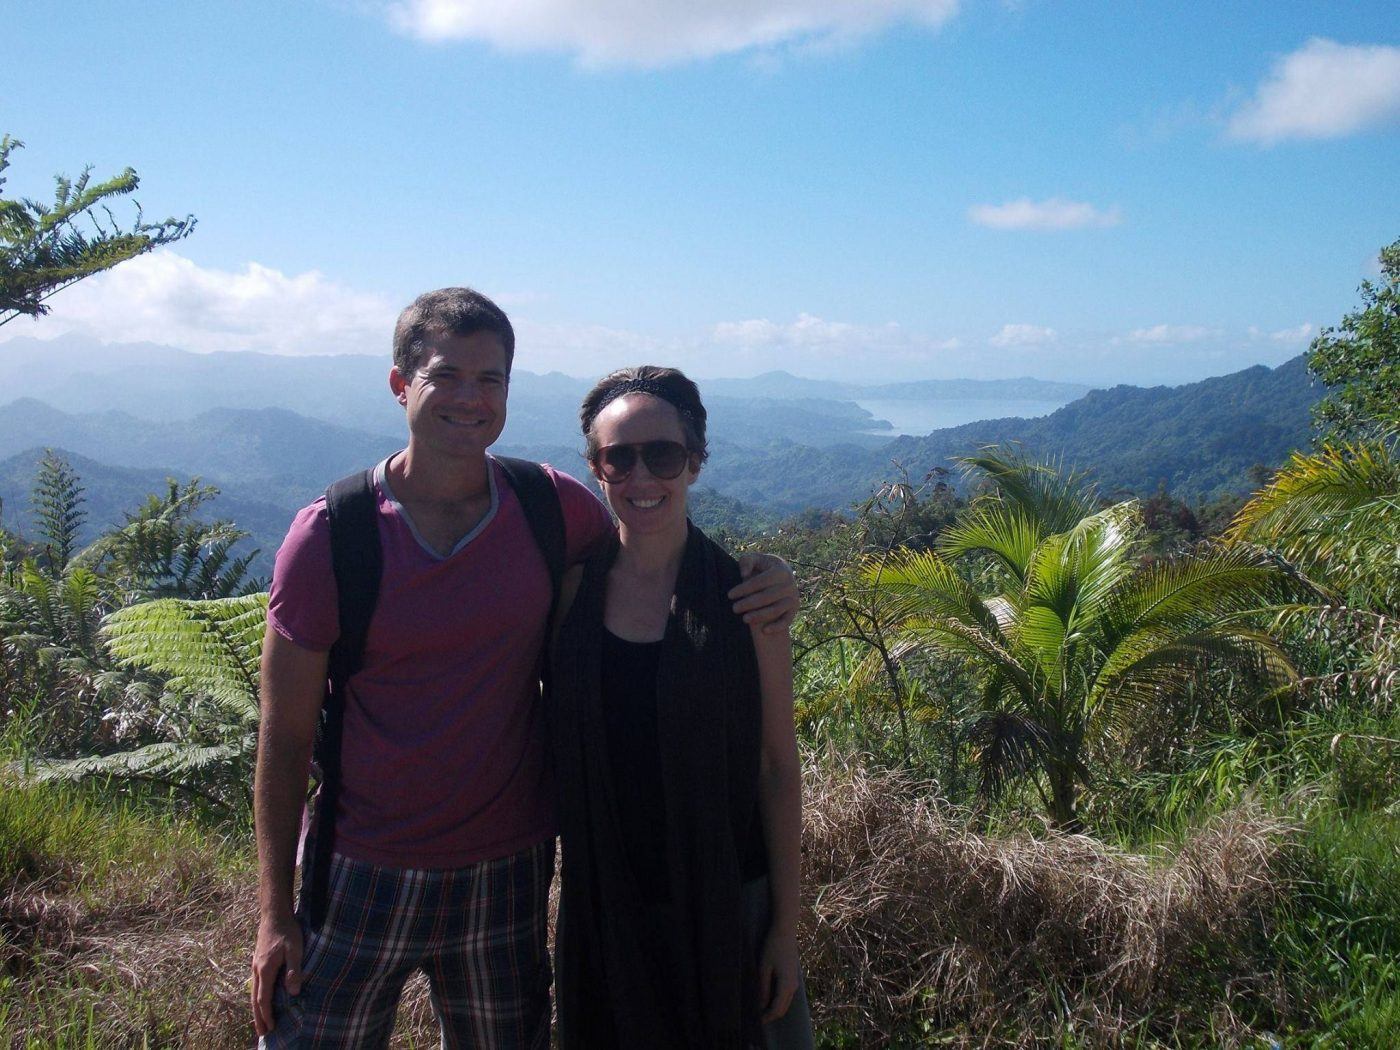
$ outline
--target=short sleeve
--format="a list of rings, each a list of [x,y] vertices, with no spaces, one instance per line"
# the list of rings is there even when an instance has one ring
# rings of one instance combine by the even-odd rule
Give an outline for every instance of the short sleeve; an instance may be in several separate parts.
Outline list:
[[[571,565],[581,563],[615,530],[610,513],[593,492],[575,478],[544,465],[554,482],[558,493],[565,522],[567,563]]]
[[[303,649],[320,652],[329,650],[339,636],[338,597],[331,560],[329,522],[324,499],[320,499],[298,512],[276,556],[269,597],[268,622],[279,634]]]

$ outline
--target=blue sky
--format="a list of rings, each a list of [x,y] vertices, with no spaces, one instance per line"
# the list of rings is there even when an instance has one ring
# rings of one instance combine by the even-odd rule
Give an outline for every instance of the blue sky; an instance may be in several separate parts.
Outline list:
[[[195,213],[199,229],[169,253],[132,263],[54,297],[51,317],[0,328],[0,338],[80,331],[113,341],[151,340],[198,350],[386,353],[394,313],[420,290],[467,282],[499,298],[518,324],[520,367],[586,376],[642,359],[678,364],[702,376],[751,374],[779,367],[805,375],[876,379],[1030,375],[1095,382],[1179,382],[1290,357],[1351,306],[1380,246],[1400,236],[1400,27],[1393,2],[1156,4],[974,0],[459,0],[81,4],[10,0],[0,92],[0,128],[28,144],[13,160],[8,191],[45,197],[52,173],[137,167],[149,214]]]

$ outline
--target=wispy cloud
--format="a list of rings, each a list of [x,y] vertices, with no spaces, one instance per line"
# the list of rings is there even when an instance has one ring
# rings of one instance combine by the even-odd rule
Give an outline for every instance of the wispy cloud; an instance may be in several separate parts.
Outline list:
[[[718,322],[699,332],[663,335],[593,325],[537,324],[525,318],[515,320],[519,348],[517,364],[532,371],[558,370],[573,375],[591,376],[625,365],[649,362],[678,366],[698,376],[742,376],[783,368],[806,376],[839,378],[859,374],[876,379],[895,379],[911,374],[963,375],[971,363],[959,357],[960,340],[915,333],[896,323],[869,325],[826,319],[804,312],[789,322],[760,318]]]
[[[863,325],[825,319],[803,312],[792,322],[777,322],[763,318],[715,324],[709,332],[709,341],[727,351],[733,361],[747,359],[755,364],[767,361],[770,367],[778,354],[813,365],[844,364],[848,369],[877,363],[887,366],[902,362],[923,362],[959,348],[961,344],[957,338],[935,338],[912,332],[893,322],[881,325]]]
[[[1317,139],[1341,137],[1366,129],[1400,122],[1400,47],[1380,45],[1346,45],[1316,37],[1297,50],[1280,58],[1252,97],[1231,116],[1227,130],[1232,139],[1271,144],[1287,139]]]
[[[714,326],[712,333],[717,342],[739,346],[829,347],[846,345],[865,339],[893,334],[898,331],[898,326],[890,325],[883,331],[862,328],[851,323],[831,321],[803,312],[794,322],[780,323],[765,319],[752,319],[735,322],[722,322]]]
[[[991,345],[1002,348],[1036,346],[1054,342],[1057,338],[1057,332],[1053,328],[1017,323],[1005,325],[988,340]]]
[[[614,0],[400,0],[385,6],[392,24],[407,33],[432,42],[477,40],[507,51],[547,50],[573,54],[586,65],[658,66],[737,53],[819,47],[871,34],[902,22],[937,27],[955,14],[959,0],[649,0],[645,3],[619,3]]]
[[[1197,342],[1220,333],[1204,326],[1159,324],[1154,326],[1135,329],[1128,333],[1127,340],[1138,344],[1177,344]]]
[[[1029,198],[1022,198],[1001,204],[977,204],[968,209],[968,219],[975,224],[996,229],[1050,231],[1090,228],[1104,228],[1118,225],[1122,222],[1121,210],[1116,206],[1101,208],[1089,203],[1056,198],[1036,202]]]
[[[381,296],[349,289],[314,270],[292,276],[251,261],[241,272],[206,268],[169,250],[161,250],[131,261],[63,291],[51,300],[52,314],[34,323],[15,322],[0,329],[1,338],[29,335],[48,337],[76,331],[109,342],[157,342],[195,351],[249,350],[288,354],[345,353],[388,353],[397,308]]]
[[[1249,327],[1249,334],[1251,339],[1257,341],[1266,340],[1284,346],[1301,346],[1309,343],[1316,334],[1318,330],[1316,325],[1310,322],[1306,322],[1295,327],[1271,331],[1266,331],[1254,326]]]

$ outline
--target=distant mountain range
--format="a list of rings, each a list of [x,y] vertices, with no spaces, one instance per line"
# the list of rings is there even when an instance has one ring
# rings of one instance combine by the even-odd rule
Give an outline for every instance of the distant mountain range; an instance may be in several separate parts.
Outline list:
[[[403,410],[387,395],[387,362],[365,357],[291,358],[251,354],[196,355],[146,344],[119,348],[20,339],[0,345],[0,485],[4,525],[29,532],[28,492],[39,455],[46,446],[66,452],[87,485],[91,532],[114,523],[169,477],[199,476],[223,491],[211,512],[240,522],[263,552],[257,570],[265,573],[292,513],[337,477],[382,458],[404,444]],[[755,520],[812,508],[844,508],[902,471],[916,480],[985,444],[1016,442],[1032,453],[1091,470],[1106,491],[1151,492],[1161,484],[1192,501],[1247,487],[1253,464],[1275,465],[1309,440],[1309,410],[1322,391],[1310,386],[1302,357],[1274,369],[1258,367],[1184,386],[1093,390],[1044,417],[986,420],[895,440],[872,433],[880,424],[853,399],[1059,401],[1082,389],[1038,380],[934,381],[870,387],[809,380],[776,371],[750,380],[710,380],[702,384],[711,413],[711,456],[701,482],[715,490],[697,502],[697,513]],[[575,414],[587,380],[517,371],[512,380],[510,422],[498,450],[545,461],[585,479]]]
[[[117,467],[60,449],[83,483],[87,519],[80,534],[82,544],[90,541],[104,529],[122,522],[126,513],[135,511],[148,494],[164,492],[171,470]],[[252,571],[255,575],[270,576],[273,556],[285,533],[295,506],[258,498],[255,487],[245,489],[237,485],[220,485],[220,496],[209,506],[205,518],[229,518],[251,535],[245,546],[261,551]],[[33,519],[29,495],[44,449],[35,448],[0,460],[0,524],[33,537]],[[189,480],[187,476],[174,471],[179,481]]]
[[[226,485],[260,485],[265,499],[278,503],[303,502],[324,488],[326,478],[333,479],[390,454],[405,443],[400,437],[338,426],[279,408],[249,409],[212,409],[188,419],[157,422],[114,411],[81,415],[65,413],[33,398],[23,398],[0,408],[0,458],[36,447],[56,447],[112,466],[141,469],[155,466],[178,475],[203,475]]]
[[[1150,493],[1162,485],[1186,500],[1204,500],[1225,492],[1248,490],[1252,465],[1275,466],[1310,440],[1310,410],[1322,392],[1309,381],[1303,356],[1272,369],[1261,366],[1183,386],[1143,388],[1127,386],[1096,390],[1043,418],[986,420],[933,432],[925,437],[901,437],[876,449],[845,447],[818,449],[788,446],[746,451],[711,461],[709,480],[721,493],[778,510],[795,511],[808,507],[841,507],[867,494],[900,469],[917,481],[933,470],[952,466],[955,457],[989,444],[1016,443],[1030,453],[1089,471],[1106,492]]]
[[[950,380],[928,380],[872,385],[802,378],[783,371],[771,371],[751,378],[706,380],[704,384],[705,392],[735,397],[808,398],[847,400],[982,400],[1070,401],[1087,393],[1091,389],[1088,385],[1028,378],[989,380],[954,379]]]
[[[138,418],[165,422],[199,417],[212,409],[282,409],[325,422],[378,434],[403,435],[403,412],[388,392],[389,357],[353,355],[300,357],[234,352],[196,354],[153,344],[107,344],[69,335],[49,342],[22,337],[0,344],[0,405],[27,396],[72,414],[123,412]],[[854,403],[858,400],[1019,400],[1063,404],[1088,391],[1083,386],[1030,379],[999,381],[962,380],[876,386],[802,379],[780,371],[749,379],[701,381],[715,431],[743,444],[764,444],[777,438],[814,446],[848,442],[876,448],[892,435],[890,425]],[[578,447],[577,408],[592,381],[553,373],[539,375],[522,368],[513,370],[509,417],[503,443],[514,445]]]

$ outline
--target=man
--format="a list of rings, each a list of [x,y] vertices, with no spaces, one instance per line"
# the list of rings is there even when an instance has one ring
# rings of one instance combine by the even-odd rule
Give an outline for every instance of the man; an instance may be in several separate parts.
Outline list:
[[[556,826],[538,702],[538,670],[551,594],[550,573],[506,472],[486,451],[503,430],[514,345],[511,323],[495,303],[468,288],[423,294],[398,318],[389,386],[408,416],[409,446],[374,468],[376,522],[383,565],[362,667],[348,682],[324,919],[313,925],[292,902],[293,872],[311,751],[326,687],[329,652],[340,630],[326,503],[321,499],[299,512],[276,559],[262,662],[262,716],[254,795],[259,864],[259,926],[252,968],[254,1025],[265,1046],[382,1046],[387,1042],[401,988],[413,971],[425,971],[446,1046],[543,1047],[548,1044],[550,976],[545,925]],[[579,561],[613,527],[602,505],[579,482],[547,469],[563,515],[567,560]],[[751,559],[743,583],[731,593],[736,611],[785,630],[797,606],[792,574],[779,562],[757,575]]]

